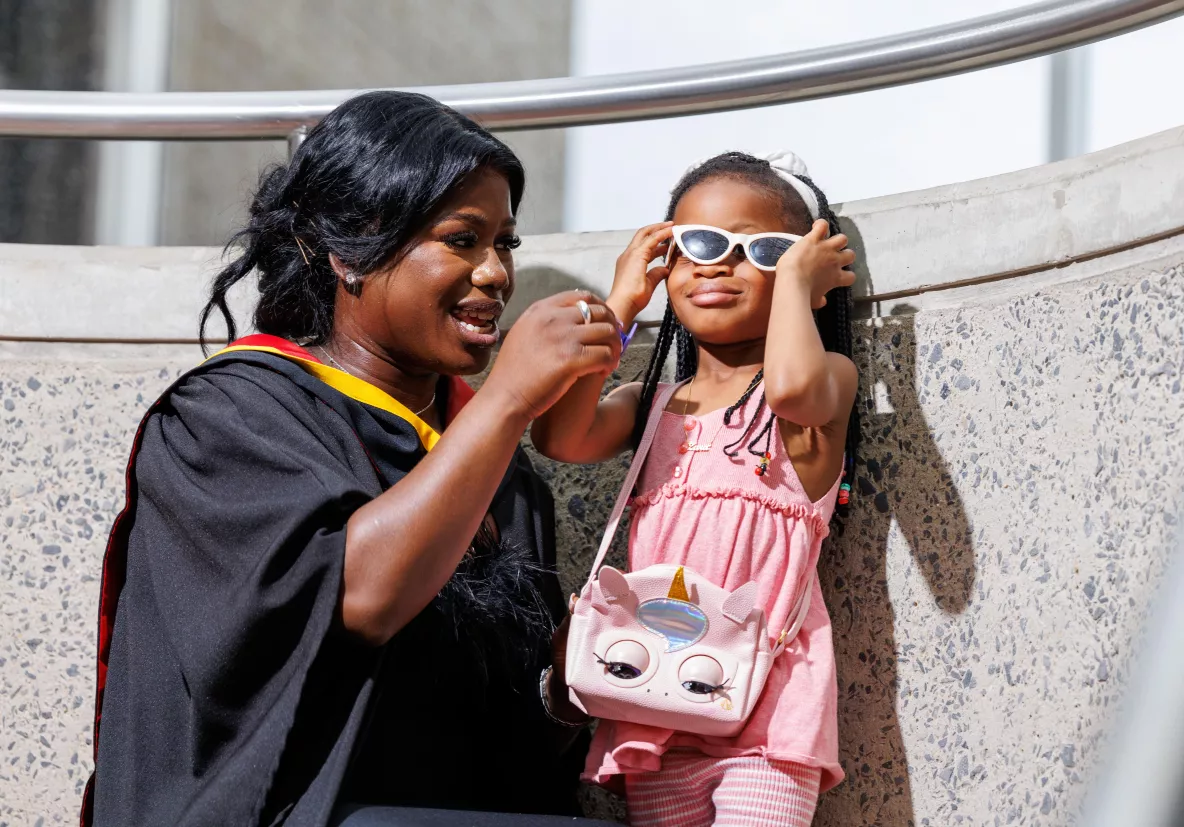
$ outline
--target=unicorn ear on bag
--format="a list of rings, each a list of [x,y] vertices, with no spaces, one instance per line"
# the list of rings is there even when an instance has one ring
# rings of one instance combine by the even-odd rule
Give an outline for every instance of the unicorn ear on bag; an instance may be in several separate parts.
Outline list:
[[[746,623],[756,607],[758,584],[754,581],[750,581],[731,593],[725,601],[722,608],[722,615],[740,624]]]
[[[609,603],[622,601],[632,593],[624,573],[612,567],[606,566],[599,571],[597,580],[602,593]]]

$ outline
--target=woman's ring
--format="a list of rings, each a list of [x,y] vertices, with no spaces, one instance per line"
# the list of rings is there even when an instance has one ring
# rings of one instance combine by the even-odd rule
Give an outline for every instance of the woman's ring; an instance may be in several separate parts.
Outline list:
[[[590,324],[592,321],[592,316],[590,307],[587,301],[581,299],[576,302],[576,307],[582,316],[584,324]]]

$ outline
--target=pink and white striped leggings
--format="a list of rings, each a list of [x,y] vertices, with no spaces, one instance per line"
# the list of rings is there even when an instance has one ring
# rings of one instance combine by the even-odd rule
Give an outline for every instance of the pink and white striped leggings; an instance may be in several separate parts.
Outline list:
[[[626,797],[631,827],[809,827],[813,819],[820,788],[820,770],[791,762],[755,756],[722,759],[709,757],[693,751],[673,750],[664,755],[662,770],[651,772],[625,775]]]

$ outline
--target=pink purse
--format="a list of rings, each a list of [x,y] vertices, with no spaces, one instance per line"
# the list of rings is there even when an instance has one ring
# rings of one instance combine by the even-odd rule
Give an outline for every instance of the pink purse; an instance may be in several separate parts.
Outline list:
[[[774,659],[796,638],[810,606],[809,580],[798,601],[790,624],[774,642],[768,635],[764,610],[756,606],[757,582],[749,582],[731,593],[682,566],[661,564],[626,574],[602,565],[651,445],[663,411],[679,385],[672,385],[658,395],[641,441],[611,515],[588,581],[574,603],[568,640],[565,676],[573,703],[591,716],[710,736],[733,736],[740,731],[759,698]]]

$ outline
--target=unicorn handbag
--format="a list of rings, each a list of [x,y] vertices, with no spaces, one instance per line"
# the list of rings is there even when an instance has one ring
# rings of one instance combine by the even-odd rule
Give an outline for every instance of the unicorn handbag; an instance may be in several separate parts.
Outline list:
[[[653,440],[662,413],[678,386],[673,384],[656,397],[649,421],[611,515],[588,581],[574,603],[569,632],[565,675],[572,702],[590,716],[709,736],[732,736],[740,732],[759,698],[774,660],[796,636],[809,609],[809,579],[791,615],[792,621],[775,642],[770,640],[763,609],[757,606],[758,583],[751,581],[730,593],[683,566],[660,564],[627,574],[602,565]]]

